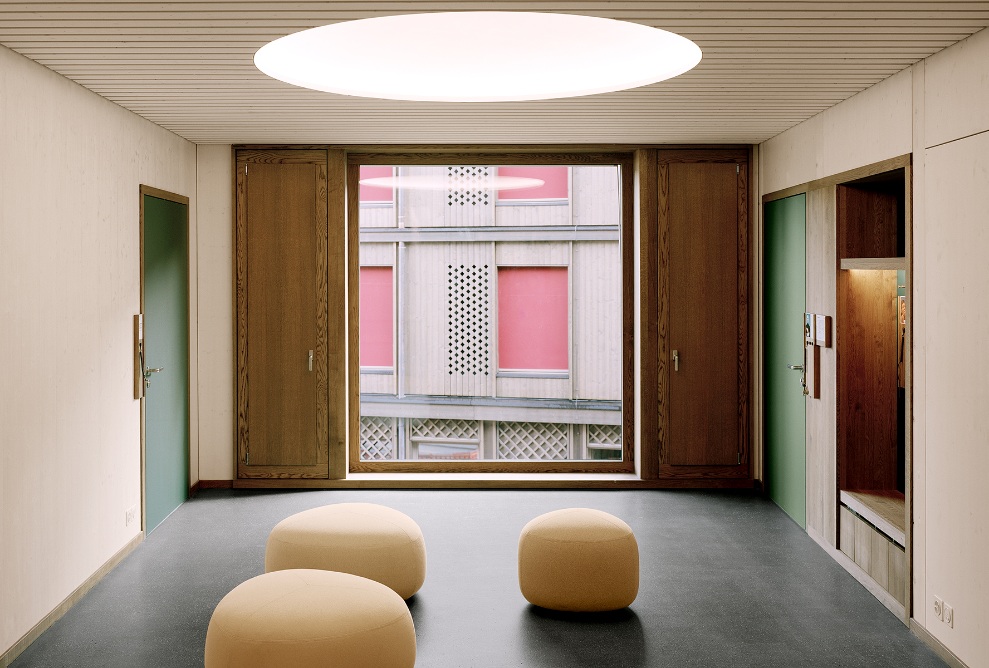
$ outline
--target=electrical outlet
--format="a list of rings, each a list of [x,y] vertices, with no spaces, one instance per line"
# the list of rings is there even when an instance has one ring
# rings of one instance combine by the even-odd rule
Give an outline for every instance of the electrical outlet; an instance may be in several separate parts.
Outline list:
[[[944,607],[943,602],[940,598],[935,596],[933,606],[934,604],[934,615],[939,621],[944,621]]]
[[[947,604],[943,604],[944,618],[944,622],[951,628],[953,628],[954,617],[953,612],[953,608]]]
[[[125,526],[129,527],[133,524],[136,518],[137,506],[132,506],[125,511]]]

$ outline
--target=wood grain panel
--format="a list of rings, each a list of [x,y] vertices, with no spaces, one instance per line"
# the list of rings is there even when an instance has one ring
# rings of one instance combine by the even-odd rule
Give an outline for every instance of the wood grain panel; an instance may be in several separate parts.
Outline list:
[[[887,590],[900,604],[905,604],[907,596],[909,579],[907,573],[906,556],[904,550],[892,544],[889,549],[888,558],[888,571]]]
[[[858,186],[838,185],[837,190],[837,218],[842,222],[838,230],[838,259],[853,258],[871,258],[894,257],[901,255],[898,215],[903,213],[899,209],[897,195],[877,186]]]
[[[319,379],[307,368],[307,351],[319,349],[316,328],[317,305],[314,289],[316,242],[313,226],[316,216],[314,190],[316,166],[309,164],[275,165],[259,163],[250,165],[254,174],[248,174],[247,222],[247,339],[248,419],[251,435],[249,447],[253,466],[287,465],[308,466],[317,464],[317,454],[312,446],[316,439],[316,387]]]
[[[820,399],[807,402],[806,424],[807,442],[807,524],[832,545],[838,545],[836,443],[836,347],[821,349],[819,370],[820,386]],[[810,312],[831,315],[836,313],[835,187],[831,186],[809,191],[807,195],[807,244],[806,305]]]
[[[669,241],[670,313],[669,346],[679,354],[679,369],[670,373],[670,463],[674,465],[737,465],[740,399],[738,377],[739,306],[738,301],[738,195],[735,163],[709,163],[673,163],[669,165],[670,213]]]
[[[353,349],[348,346],[348,322],[338,315],[347,311],[349,294],[345,290],[347,270],[351,265],[346,251],[357,248],[356,230],[348,226],[346,194],[349,187],[345,151],[330,148],[323,156],[326,163],[322,184],[325,194],[323,201],[327,250],[325,267],[321,269],[326,287],[326,313],[325,338],[328,348],[326,357],[327,391],[325,398],[328,416],[326,439],[328,446],[328,474],[331,479],[345,478],[347,467],[348,402],[351,388],[358,387],[356,378],[350,375],[347,351]]]
[[[847,556],[854,561],[855,559],[855,535],[856,517],[846,508],[842,505],[839,509],[839,538],[837,547]]]
[[[237,339],[238,473],[239,477],[327,477],[328,471],[327,355],[329,346],[326,334],[327,302],[326,268],[328,263],[325,152],[320,163],[310,162],[289,151],[266,153],[255,163],[256,151],[237,155],[236,271]],[[309,350],[313,354],[311,371],[308,360]]]
[[[858,518],[853,516],[855,548],[855,563],[867,573],[870,573],[872,566],[873,552],[872,538],[874,531],[867,523]]]
[[[897,453],[897,342],[895,324],[896,271],[841,271],[838,278],[838,313],[835,325],[835,338],[838,351],[838,373],[837,430],[840,488],[850,490],[873,490],[896,489]]]
[[[890,541],[882,534],[877,531],[873,530],[870,537],[871,543],[871,561],[870,568],[868,572],[879,585],[888,591],[889,557],[889,553],[892,547]]]
[[[638,395],[635,407],[636,427],[639,443],[639,472],[643,479],[652,480],[659,477],[660,426],[663,419],[663,410],[660,405],[660,367],[664,366],[666,358],[660,351],[659,323],[660,317],[659,283],[660,279],[659,260],[661,245],[658,238],[660,195],[666,188],[666,179],[660,179],[656,150],[646,149],[634,152],[635,242],[622,246],[625,253],[636,252],[634,282],[638,287],[638,301],[624,311],[637,313],[638,331],[638,349],[635,356],[635,367],[638,373]],[[662,396],[666,398],[665,387]]]

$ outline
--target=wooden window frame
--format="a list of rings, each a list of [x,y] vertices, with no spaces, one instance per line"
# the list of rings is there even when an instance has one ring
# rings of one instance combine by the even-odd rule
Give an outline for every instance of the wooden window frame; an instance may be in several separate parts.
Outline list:
[[[331,443],[331,460],[348,461],[347,472],[352,473],[597,473],[627,474],[636,472],[635,413],[636,405],[634,355],[635,336],[636,266],[633,166],[633,154],[629,152],[451,152],[438,151],[418,153],[399,152],[347,153],[347,243],[346,248],[347,274],[348,350],[356,351],[348,356],[347,369],[348,438],[346,443]],[[541,462],[501,460],[453,461],[360,461],[360,397],[359,334],[357,324],[359,320],[359,166],[363,165],[490,165],[495,166],[530,165],[613,165],[619,167],[621,220],[620,227],[622,330],[621,376],[622,416],[622,461],[574,460]]]

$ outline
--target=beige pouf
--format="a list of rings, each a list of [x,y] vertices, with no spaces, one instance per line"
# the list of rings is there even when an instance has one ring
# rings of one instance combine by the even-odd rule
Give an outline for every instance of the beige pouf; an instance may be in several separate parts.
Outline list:
[[[532,604],[553,610],[583,612],[615,610],[629,606],[637,596],[639,577],[639,559],[637,542],[630,527],[619,518],[598,510],[582,508],[572,508],[549,512],[534,519],[523,527],[519,542],[519,583],[522,594]]]
[[[301,668],[318,667],[381,668],[410,668],[415,665],[416,641],[412,618],[405,602],[390,588],[368,579],[348,574],[319,570],[284,570],[251,578],[233,589],[217,605],[208,626],[205,648],[205,668]]]
[[[381,505],[366,503],[340,503],[307,510],[288,517],[277,524],[268,537],[265,558],[266,572],[295,568],[320,569],[354,574],[385,584],[405,599],[416,593],[424,582],[426,570],[424,540],[419,526],[405,514]]]

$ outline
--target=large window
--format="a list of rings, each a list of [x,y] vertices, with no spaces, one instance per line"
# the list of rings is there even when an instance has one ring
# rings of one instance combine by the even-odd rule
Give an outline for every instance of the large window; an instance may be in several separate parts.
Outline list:
[[[389,464],[446,470],[458,465],[473,470],[508,470],[557,462],[557,470],[598,470],[609,461],[627,468],[623,434],[624,340],[631,321],[621,307],[628,280],[622,259],[622,176],[619,164],[441,165],[402,164],[353,164],[361,179],[357,208],[360,241],[355,273],[358,281],[360,372],[359,440],[350,452],[353,470],[389,470]],[[561,469],[559,462],[575,462]]]

